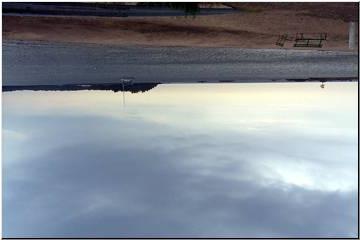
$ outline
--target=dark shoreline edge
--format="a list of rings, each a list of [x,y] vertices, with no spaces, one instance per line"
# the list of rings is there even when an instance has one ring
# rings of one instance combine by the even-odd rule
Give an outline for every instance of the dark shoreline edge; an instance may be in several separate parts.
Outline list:
[[[2,92],[17,91],[25,90],[40,91],[68,91],[91,90],[106,90],[116,92],[130,92],[132,93],[145,92],[150,90],[157,86],[157,85],[161,83],[152,83],[146,82],[148,83],[130,83],[132,84],[124,83],[119,83],[89,84],[74,84],[52,85],[29,85],[7,86],[2,86]]]
[[[150,82],[143,82],[141,83],[100,83],[92,84],[94,83],[73,84],[51,85],[12,85],[2,86],[2,92],[21,91],[25,90],[38,91],[69,91],[92,90],[101,90],[117,92],[129,92],[133,93],[144,92],[148,91],[154,88],[160,84],[171,84],[173,83]],[[326,78],[318,78],[296,79],[275,80],[263,81],[255,81],[243,82],[245,81],[238,82],[230,80],[220,80],[217,82],[213,82],[201,81],[189,83],[185,82],[182,84],[199,84],[224,83],[222,84],[231,83],[283,83],[292,82],[292,83],[301,82],[359,82],[358,77],[328,77]]]

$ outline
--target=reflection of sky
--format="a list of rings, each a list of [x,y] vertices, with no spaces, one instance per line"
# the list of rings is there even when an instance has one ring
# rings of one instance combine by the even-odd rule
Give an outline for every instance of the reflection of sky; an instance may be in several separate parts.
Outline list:
[[[155,236],[270,237],[334,237],[357,236],[357,83],[327,83],[324,90],[316,83],[272,84],[235,84],[161,85],[146,93],[126,94],[126,107],[122,106],[122,93],[99,91],[57,92],[37,92],[27,91],[3,93],[3,227],[4,237],[74,237]]]

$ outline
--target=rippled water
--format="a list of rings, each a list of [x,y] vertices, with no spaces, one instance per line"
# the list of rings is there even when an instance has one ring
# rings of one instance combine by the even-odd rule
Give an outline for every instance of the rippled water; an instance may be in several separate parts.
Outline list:
[[[147,92],[134,94],[108,91],[21,91],[3,93],[3,237],[74,237],[79,236],[98,237],[167,237],[207,237],[355,237],[357,233],[357,149],[357,83],[327,83],[323,90],[318,83],[264,84],[181,84],[159,85]]]
[[[160,82],[164,83],[205,81],[212,82],[218,82],[222,80],[239,82],[248,81],[267,81],[292,78],[331,77],[356,77],[358,70],[358,53],[348,52],[320,51],[265,49],[211,48],[165,47],[129,47],[76,44],[52,44],[24,42],[4,42],[3,47],[3,85],[53,84],[76,83],[90,83],[109,82],[118,83],[121,78],[134,78],[136,82]]]

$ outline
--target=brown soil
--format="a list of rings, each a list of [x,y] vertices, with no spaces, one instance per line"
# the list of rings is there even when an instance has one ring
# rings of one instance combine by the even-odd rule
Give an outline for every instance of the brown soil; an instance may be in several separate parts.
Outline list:
[[[335,10],[330,8],[321,14],[315,11],[302,8],[290,9],[286,7],[271,6],[271,9],[266,9],[263,4],[261,9],[251,6],[238,3],[237,7],[244,10],[236,14],[189,17],[144,17],[112,18],[90,17],[49,17],[27,16],[3,16],[3,36],[5,40],[20,40],[89,43],[132,45],[173,46],[239,47],[244,48],[280,48],[274,44],[280,34],[294,34],[298,32],[309,33],[327,32],[329,40],[324,43],[323,49],[340,50],[347,50],[348,24],[345,20],[351,18],[350,13],[351,7],[347,7],[339,13],[334,13]],[[285,48],[292,48],[291,42],[285,44]]]
[[[302,2],[286,2],[252,3],[246,3],[227,3],[226,5],[245,11],[254,11],[252,12],[260,11],[283,10],[287,10],[295,12],[303,13],[305,15],[320,17],[322,18],[339,19],[349,22],[350,21],[358,21],[358,16],[359,4],[355,2],[327,2],[329,3],[313,2],[308,3]]]

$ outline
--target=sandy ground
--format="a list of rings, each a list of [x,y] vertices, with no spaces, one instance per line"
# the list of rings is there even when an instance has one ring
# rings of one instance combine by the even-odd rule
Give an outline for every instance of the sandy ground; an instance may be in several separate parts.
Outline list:
[[[329,50],[348,50],[348,23],[344,19],[314,16],[305,10],[273,9],[269,11],[264,10],[244,11],[235,14],[189,17],[138,17],[118,18],[84,17],[3,16],[3,36],[5,40],[51,41],[60,42],[93,43],[108,44],[131,45],[160,46],[182,46],[215,47],[262,48],[281,48],[274,44],[280,34],[296,34],[297,32],[312,33],[326,32],[329,36],[322,49]],[[293,42],[287,42],[283,48],[292,48]]]

